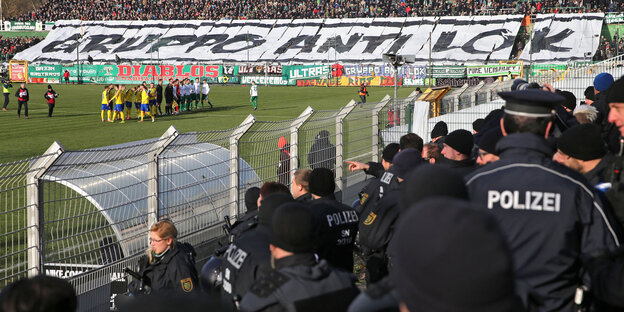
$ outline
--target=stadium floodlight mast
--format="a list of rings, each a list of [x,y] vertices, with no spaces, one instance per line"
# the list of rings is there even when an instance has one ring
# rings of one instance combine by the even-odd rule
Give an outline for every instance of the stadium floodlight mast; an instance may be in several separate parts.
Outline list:
[[[394,72],[394,86],[393,111],[395,112],[394,116],[397,116],[398,111],[397,100],[397,85],[398,71],[398,67],[403,65],[415,62],[415,55],[400,55],[389,53],[385,53],[382,57],[383,60],[393,66]]]

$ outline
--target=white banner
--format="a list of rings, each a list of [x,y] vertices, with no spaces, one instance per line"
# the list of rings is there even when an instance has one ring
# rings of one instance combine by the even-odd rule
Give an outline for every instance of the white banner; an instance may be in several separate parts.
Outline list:
[[[563,63],[573,60],[591,60],[599,45],[599,40],[604,17],[604,13],[591,13],[589,14],[553,14],[537,15],[535,21],[534,32],[531,40],[523,51],[520,59],[526,61],[556,63]]]
[[[193,62],[212,62],[264,64],[268,63],[293,64],[328,63],[360,64],[365,62],[371,64],[381,64],[384,52],[416,56],[417,65],[426,65],[430,59],[437,64],[452,63],[481,64],[487,61],[508,60],[522,20],[522,15],[498,16],[448,17],[370,18],[276,20],[167,21],[57,21],[56,26],[42,42],[16,55],[15,59],[44,63],[75,62],[78,58],[84,62],[90,55],[96,63],[111,63],[116,61],[116,56],[123,62],[181,64]],[[551,37],[555,41],[544,46],[534,40],[536,45],[543,48],[534,55],[534,60],[550,61],[560,58],[582,58],[586,47],[591,47],[595,35],[600,33],[600,24],[604,16],[600,14],[576,15],[566,18],[558,14],[545,38],[536,33],[535,37],[549,43],[551,32],[560,31],[565,35],[560,41],[557,32]],[[574,45],[576,34],[580,34],[581,45]],[[573,26],[566,26],[568,21],[574,22]],[[564,54],[550,53],[554,50]],[[572,50],[563,48],[572,45]]]

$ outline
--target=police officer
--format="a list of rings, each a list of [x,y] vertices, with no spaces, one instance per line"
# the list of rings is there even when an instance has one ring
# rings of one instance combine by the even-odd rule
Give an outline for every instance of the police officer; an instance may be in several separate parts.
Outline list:
[[[194,256],[195,252],[192,246],[186,243],[181,243],[177,241],[177,230],[171,221],[159,221],[150,228],[150,247],[147,251],[147,255],[143,256],[139,261],[139,270],[138,274],[143,278],[139,281],[135,280],[129,284],[129,289],[131,293],[135,295],[146,294],[162,291],[173,291],[183,293],[196,293],[199,289],[198,276],[195,266]]]
[[[440,163],[447,165],[462,175],[467,175],[473,171],[475,167],[475,160],[471,158],[471,153],[473,149],[474,143],[473,135],[468,131],[463,129],[459,129],[448,134],[445,139],[443,144],[443,148],[441,152],[444,157],[444,161]]]
[[[393,179],[391,174],[385,174],[392,164],[392,160],[399,151],[399,145],[396,143],[391,143],[385,147],[382,153],[382,163],[383,169],[381,174],[377,178],[370,181],[362,190],[359,194],[360,201],[355,206],[356,211],[361,215],[366,206],[372,203],[376,203],[383,195],[386,189],[388,189],[391,185],[396,186],[397,184],[396,179]]]
[[[391,148],[394,152],[389,159],[385,160],[390,162],[392,158],[398,151],[403,150],[409,148],[415,148],[422,152],[423,148],[423,139],[415,133],[408,133],[400,137],[398,149],[396,149],[393,142],[387,145],[386,144],[386,148]],[[367,174],[374,176],[376,178],[380,178],[383,173],[387,170],[382,163],[374,162],[363,163],[355,161],[344,161],[349,165],[348,168],[351,172],[358,170],[363,170]]]
[[[620,243],[617,233],[617,224],[612,223],[601,203],[585,180],[577,173],[552,161],[553,148],[546,141],[552,126],[554,107],[564,100],[562,96],[540,90],[522,90],[498,93],[506,102],[503,117],[500,122],[504,137],[498,142],[497,149],[500,153],[500,160],[478,169],[466,178],[470,199],[480,207],[495,215],[508,242],[512,254],[515,276],[519,287],[518,292],[528,310],[545,311],[571,311],[575,304],[575,294],[582,283],[582,259],[605,253],[618,247]]]
[[[247,292],[253,283],[261,277],[270,272],[271,268],[271,258],[269,248],[269,240],[271,219],[275,210],[281,205],[293,201],[292,195],[279,192],[267,195],[260,203],[258,215],[258,224],[255,229],[250,230],[231,243],[223,256],[222,273],[222,277],[223,281],[221,294],[225,304],[232,309],[237,308],[240,301]]]
[[[244,233],[256,227],[258,223],[258,208],[257,204],[260,193],[260,188],[256,187],[250,187],[245,193],[244,200],[247,212],[238,220],[232,225],[229,231],[230,237],[230,242],[239,237]]]
[[[377,202],[366,206],[360,219],[359,228],[359,242],[366,260],[366,266],[367,272],[366,276],[367,282],[372,283],[376,282],[388,274],[388,266],[389,262],[386,253],[386,249],[392,237],[392,229],[399,215],[399,198],[401,197],[399,185],[411,170],[424,163],[421,157],[421,153],[417,149],[410,148],[400,151],[394,158],[392,165],[384,176],[390,177],[397,182],[383,191],[385,192],[379,192],[381,196]]]
[[[346,311],[349,304],[359,292],[354,283],[354,276],[350,273],[332,268],[326,260],[322,259],[318,262],[314,254],[314,243],[316,228],[315,218],[305,205],[298,203],[289,203],[279,207],[273,215],[271,225],[272,231],[270,248],[274,271],[254,283],[241,302],[242,311]]]
[[[317,242],[315,250],[319,257],[326,260],[332,266],[343,269],[349,272],[353,272],[353,249],[357,234],[359,217],[354,209],[335,200],[334,197],[335,186],[334,175],[330,169],[324,168],[316,168],[310,173],[309,184],[311,194],[314,199],[309,207],[319,226],[319,238]]]

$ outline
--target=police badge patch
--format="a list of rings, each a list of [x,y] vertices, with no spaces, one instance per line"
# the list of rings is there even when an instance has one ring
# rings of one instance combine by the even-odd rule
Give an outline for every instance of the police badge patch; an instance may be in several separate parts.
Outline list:
[[[377,216],[375,213],[371,212],[370,213],[364,221],[364,225],[371,225],[373,223]]]
[[[360,200],[360,205],[364,205],[368,199],[369,197],[370,196],[366,193],[361,193],[360,196],[361,197]]]
[[[193,284],[191,279],[190,277],[188,278],[182,279],[181,282],[182,290],[185,292],[191,292],[193,289]]]

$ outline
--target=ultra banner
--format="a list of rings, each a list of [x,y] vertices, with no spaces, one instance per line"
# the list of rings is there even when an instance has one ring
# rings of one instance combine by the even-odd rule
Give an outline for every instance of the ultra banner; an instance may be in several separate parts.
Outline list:
[[[343,75],[348,77],[371,76],[375,76],[394,77],[394,70],[392,66],[384,64],[385,65],[347,65],[343,66]],[[427,71],[425,66],[411,65],[407,65],[399,66],[398,69],[397,77],[401,78],[420,79],[426,78]]]
[[[531,44],[524,48],[520,60],[547,63],[562,63],[575,60],[591,59],[595,53],[599,45],[599,40],[605,13],[588,13],[586,14],[538,14],[535,19],[534,30],[532,37]]]
[[[467,77],[492,77],[512,75],[517,76],[521,75],[522,67],[520,64],[516,64],[512,65],[494,65],[472,66],[467,66],[466,71]]]
[[[383,63],[382,58],[383,53],[415,55],[418,65],[428,64],[431,53],[431,60],[437,63],[479,62],[509,59],[515,38],[521,25],[522,15],[501,16],[374,18],[340,19],[180,21],[57,21],[56,26],[42,42],[18,54],[14,58],[43,63],[74,62],[77,56],[84,60],[90,55],[95,62],[115,62],[117,56],[123,63],[159,62],[169,64],[177,64],[206,62],[306,64],[315,63]]]

